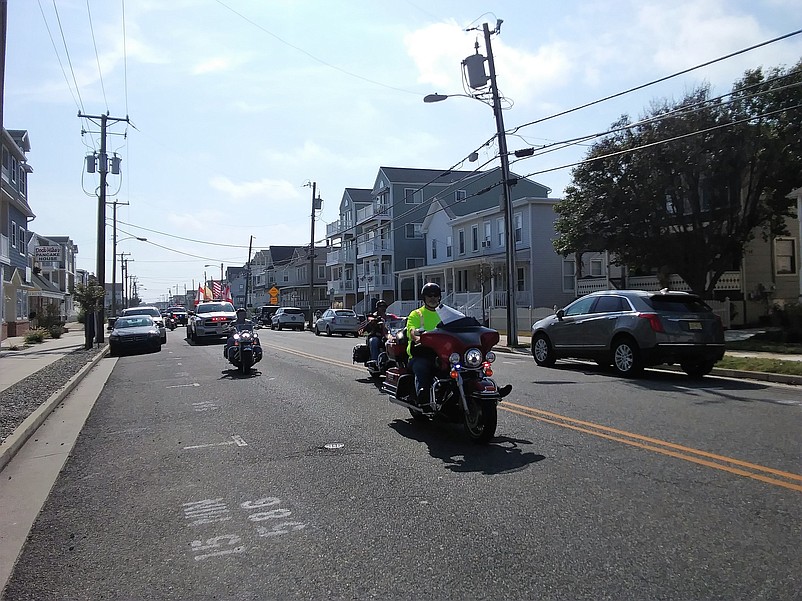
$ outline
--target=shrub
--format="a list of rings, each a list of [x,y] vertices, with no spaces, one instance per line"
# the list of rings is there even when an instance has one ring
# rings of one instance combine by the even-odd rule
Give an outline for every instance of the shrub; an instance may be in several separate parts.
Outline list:
[[[31,330],[25,334],[24,339],[26,343],[42,343],[48,333],[47,331],[41,328],[36,328],[38,329]]]
[[[60,338],[66,330],[62,325],[58,324],[54,324],[49,327],[48,330],[51,338],[56,339]]]

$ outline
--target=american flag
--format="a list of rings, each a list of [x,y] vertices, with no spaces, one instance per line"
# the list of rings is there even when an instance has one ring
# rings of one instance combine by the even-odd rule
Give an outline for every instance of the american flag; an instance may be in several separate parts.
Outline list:
[[[212,281],[212,295],[214,299],[221,299],[223,296],[223,287],[221,281]]]

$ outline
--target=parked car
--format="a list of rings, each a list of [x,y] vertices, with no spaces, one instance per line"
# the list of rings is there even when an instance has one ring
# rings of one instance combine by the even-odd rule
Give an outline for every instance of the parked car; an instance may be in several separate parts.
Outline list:
[[[286,327],[292,329],[303,330],[305,325],[305,314],[303,310],[299,308],[289,307],[279,307],[272,317],[271,322],[271,329],[276,329],[281,330]]]
[[[664,364],[679,363],[683,370],[692,377],[701,377],[709,373],[713,367],[724,355],[724,331],[721,320],[699,296],[690,293],[669,291],[651,292],[636,290],[606,290],[581,297],[553,315],[537,321],[532,327],[532,353],[537,365],[548,367],[553,365],[557,359],[569,357],[592,359],[602,366],[613,365],[622,376],[637,376],[644,367]]]
[[[230,324],[236,321],[236,313],[232,304],[225,301],[207,301],[198,304],[194,313],[189,318],[187,328],[187,338],[195,342],[208,338],[219,339],[228,337]]]
[[[181,325],[186,326],[188,321],[189,314],[186,308],[181,306],[172,306],[167,309],[168,313],[170,313],[175,321],[177,325]]]
[[[350,309],[333,309],[331,308],[324,311],[316,321],[313,328],[315,334],[319,336],[324,331],[328,337],[337,332],[343,336],[350,334],[357,338],[360,322],[356,313]]]
[[[258,314],[256,315],[256,319],[261,325],[266,326],[271,326],[272,321],[272,317],[276,312],[279,308],[276,306],[269,305],[260,307]]]
[[[150,315],[139,314],[116,318],[113,329],[109,337],[109,351],[112,356],[121,355],[128,351],[144,349],[156,352],[161,350],[162,340],[160,329]]]
[[[155,324],[159,329],[161,337],[161,343],[163,344],[167,342],[167,331],[165,322],[159,309],[153,306],[138,306],[129,308],[123,310],[121,316],[146,315],[151,316]]]

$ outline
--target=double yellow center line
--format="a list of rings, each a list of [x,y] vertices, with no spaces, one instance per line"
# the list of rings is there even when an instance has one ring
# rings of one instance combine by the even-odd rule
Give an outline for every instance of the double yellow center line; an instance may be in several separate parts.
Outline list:
[[[498,407],[512,413],[595,436],[701,465],[796,491],[802,492],[802,475],[782,471],[664,441],[657,439],[573,418],[504,401]]]

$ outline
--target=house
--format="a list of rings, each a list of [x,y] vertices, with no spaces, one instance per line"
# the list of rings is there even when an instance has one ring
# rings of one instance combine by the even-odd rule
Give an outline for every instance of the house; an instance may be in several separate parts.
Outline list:
[[[28,254],[27,239],[28,222],[35,217],[27,201],[27,178],[32,169],[27,160],[27,153],[31,150],[27,131],[2,129],[2,176],[0,180],[0,269],[2,273],[0,280],[0,321],[2,321],[2,339],[11,336],[19,336],[27,332],[30,326],[28,317],[30,312],[28,295],[35,290],[32,280],[31,260]]]
[[[302,308],[306,313],[306,317],[309,321],[316,310],[324,310],[329,307],[331,302],[328,292],[326,265],[326,255],[321,247],[314,247],[314,256],[310,257],[309,245],[304,247],[296,247],[289,261],[275,265],[273,271],[275,287],[279,290],[278,306],[286,306]],[[313,269],[313,277],[310,278],[310,265]]]
[[[63,250],[61,245],[34,232],[29,232],[28,254],[31,258],[32,280],[34,288],[28,295],[30,316],[36,315],[35,322],[42,323],[43,316],[51,316],[65,322],[67,317],[65,309],[67,292],[62,290],[58,283],[60,274],[59,269],[62,260]]]
[[[345,188],[339,208],[339,219],[327,225],[326,235],[328,250],[325,264],[330,273],[330,277],[327,283],[329,295],[333,306],[344,307],[353,307],[359,300],[357,293],[359,283],[357,279],[357,230],[356,225],[358,212],[371,205],[373,201],[370,189]],[[365,290],[370,282],[363,276]]]

